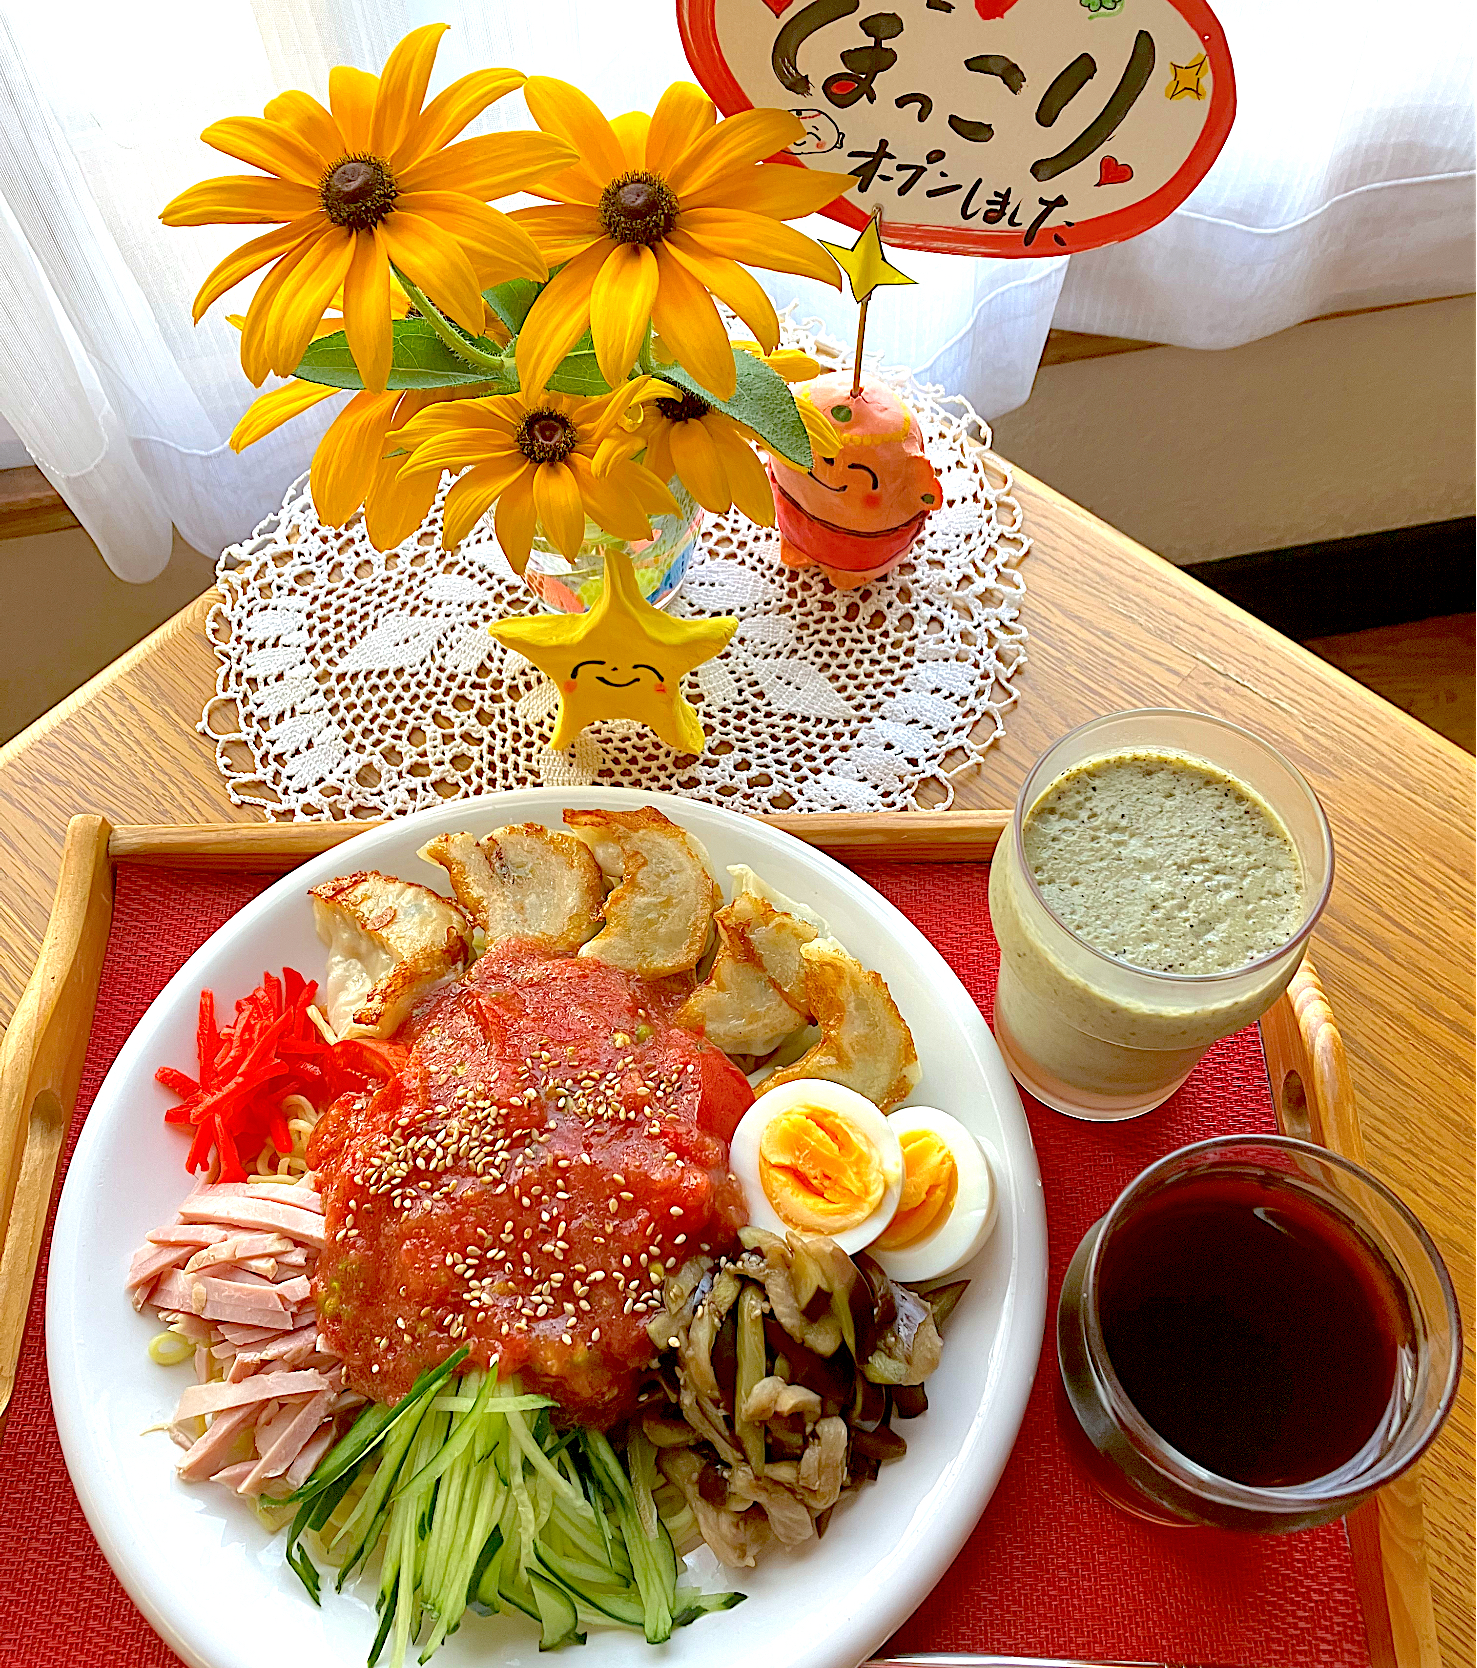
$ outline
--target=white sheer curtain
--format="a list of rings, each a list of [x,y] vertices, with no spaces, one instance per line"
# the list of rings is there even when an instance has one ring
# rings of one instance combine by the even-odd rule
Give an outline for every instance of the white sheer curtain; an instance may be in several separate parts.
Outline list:
[[[252,113],[288,85],[324,94],[329,66],[344,61],[375,69],[406,29],[440,18],[453,26],[439,57],[437,86],[479,64],[507,64],[580,82],[610,112],[650,105],[666,82],[687,73],[669,0],[130,0],[0,0],[0,410],[121,576],[145,580],[168,561],[171,521],[194,546],[211,554],[249,532],[304,464],[333,407],[319,408],[236,458],[224,442],[251,396],[222,307],[192,328],[189,303],[206,270],[244,235],[240,228],[163,229],[158,208],[193,180],[237,168],[194,137],[221,114]],[[1024,402],[1050,325],[1210,349],[1235,345],[1325,312],[1466,291],[1472,287],[1472,65],[1466,0],[1422,0],[1397,12],[1384,1],[1218,0],[1237,68],[1240,112],[1224,154],[1192,198],[1162,226],[1126,245],[1073,258],[1009,263],[909,254],[920,289],[876,311],[870,344],[999,415]],[[769,288],[848,335],[852,309],[821,287],[779,278]],[[484,125],[528,125],[516,96],[491,111]]]

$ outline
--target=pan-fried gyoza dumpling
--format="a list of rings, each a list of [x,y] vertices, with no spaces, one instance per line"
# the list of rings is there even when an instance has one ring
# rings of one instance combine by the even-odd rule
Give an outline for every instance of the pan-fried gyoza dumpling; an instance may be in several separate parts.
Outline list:
[[[912,1036],[881,977],[854,960],[833,938],[818,938],[801,946],[800,955],[805,968],[807,1004],[821,1032],[820,1040],[798,1060],[767,1078],[758,1089],[759,1094],[797,1078],[822,1078],[842,1084],[865,1096],[885,1112],[905,1098],[921,1075]]]
[[[644,807],[635,811],[565,810],[564,824],[589,847],[606,877],[618,882],[604,901],[605,928],[578,951],[650,979],[692,970],[705,950],[714,910],[722,899],[702,845],[653,807]]]
[[[728,865],[727,871],[733,882],[735,895],[747,893],[762,899],[782,914],[794,917],[815,928],[821,937],[834,937],[825,918],[805,904],[787,896],[772,886],[747,865]]]
[[[458,902],[484,932],[488,945],[513,936],[534,939],[552,953],[573,953],[600,928],[603,885],[600,867],[586,845],[569,835],[551,831],[534,822],[496,829],[479,841],[466,831],[435,836],[418,854],[445,869]]]
[[[322,1003],[329,1023],[340,1037],[387,1037],[399,1027],[418,998],[466,965],[471,951],[472,924],[462,909],[431,888],[374,871],[359,871],[310,889],[318,936],[329,948]]]
[[[816,928],[792,915],[780,912],[754,893],[742,891],[713,917],[720,943],[707,980],[697,987],[674,1016],[677,1023],[699,1032],[728,1054],[765,1055],[806,1022],[807,1015],[802,947],[817,937]]]

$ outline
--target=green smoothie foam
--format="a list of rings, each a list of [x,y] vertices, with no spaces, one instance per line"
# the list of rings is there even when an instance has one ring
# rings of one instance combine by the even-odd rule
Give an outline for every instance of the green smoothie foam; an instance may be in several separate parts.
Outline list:
[[[1133,966],[1183,977],[1223,973],[1245,966],[1285,944],[1299,926],[1303,910],[1301,870],[1293,842],[1279,819],[1249,787],[1210,765],[1168,752],[1135,751],[1087,761],[1058,779],[1032,809],[1022,830],[1026,861],[1044,902],[1062,923],[1090,945]]]

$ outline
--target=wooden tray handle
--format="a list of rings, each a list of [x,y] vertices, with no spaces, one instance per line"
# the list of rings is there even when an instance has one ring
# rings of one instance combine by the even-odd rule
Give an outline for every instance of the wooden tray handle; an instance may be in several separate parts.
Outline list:
[[[12,1394],[19,1351],[56,1170],[75,1103],[91,1026],[111,920],[112,874],[108,856],[109,823],[100,816],[78,816],[69,825],[53,909],[37,964],[0,1046],[0,1224],[4,1224],[4,1244],[0,1256],[0,1427]]]
[[[1009,809],[941,812],[774,814],[755,818],[836,856],[862,858],[869,856],[919,862],[986,862],[1011,818]],[[191,868],[230,868],[281,873],[379,824],[373,822],[327,821],[289,824],[121,825],[112,831],[109,849],[113,862],[135,862]]]
[[[1425,1541],[1420,1465],[1389,1484],[1346,1519],[1358,1589],[1368,1631],[1372,1668],[1440,1668],[1440,1653]],[[1279,1128],[1286,1134],[1312,1141],[1362,1166],[1365,1157],[1351,1078],[1340,1034],[1312,961],[1305,957],[1286,992],[1260,1022]]]

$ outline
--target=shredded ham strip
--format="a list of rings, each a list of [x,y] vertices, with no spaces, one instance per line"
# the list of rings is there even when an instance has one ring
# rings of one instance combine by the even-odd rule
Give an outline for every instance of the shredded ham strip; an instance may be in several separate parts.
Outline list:
[[[152,1231],[132,1259],[125,1287],[137,1310],[149,1305],[195,1347],[196,1383],[185,1388],[168,1430],[186,1451],[178,1469],[185,1480],[213,1480],[243,1495],[281,1496],[298,1486],[343,1432],[363,1398],[343,1388],[341,1364],[319,1336],[310,1280],[323,1242],[322,1204],[311,1175],[290,1186],[267,1183],[210,1184],[197,1187],[181,1205],[176,1222]]]

